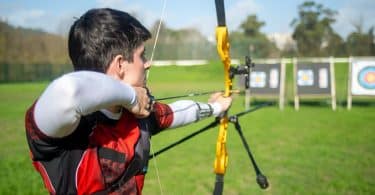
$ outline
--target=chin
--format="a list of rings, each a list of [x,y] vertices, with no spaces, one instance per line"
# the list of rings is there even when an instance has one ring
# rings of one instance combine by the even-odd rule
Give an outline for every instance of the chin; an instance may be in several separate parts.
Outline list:
[[[132,85],[132,86],[137,87],[145,87],[146,85],[146,83],[142,83],[144,82],[140,83],[137,83]]]

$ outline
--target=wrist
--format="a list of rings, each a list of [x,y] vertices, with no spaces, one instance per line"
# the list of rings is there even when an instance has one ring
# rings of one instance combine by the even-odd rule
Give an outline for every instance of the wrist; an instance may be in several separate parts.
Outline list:
[[[132,109],[134,107],[138,104],[138,100],[136,91],[132,86],[130,92],[133,94],[131,95],[132,97],[130,101],[130,102],[123,106],[128,109]]]
[[[220,115],[222,111],[222,107],[220,103],[216,102],[212,103],[209,103],[210,107],[211,105],[212,111],[212,115],[215,116],[215,117]]]

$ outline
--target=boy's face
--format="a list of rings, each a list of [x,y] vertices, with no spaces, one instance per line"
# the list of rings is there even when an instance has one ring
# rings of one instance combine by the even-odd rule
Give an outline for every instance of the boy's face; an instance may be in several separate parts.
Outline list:
[[[138,87],[145,87],[146,85],[146,73],[147,71],[150,67],[151,66],[149,61],[145,58],[145,49],[144,44],[142,44],[137,48],[136,48],[134,53],[133,56],[133,62],[128,62],[126,61],[124,66],[123,66],[125,74],[124,75],[122,79],[122,81],[133,86]]]

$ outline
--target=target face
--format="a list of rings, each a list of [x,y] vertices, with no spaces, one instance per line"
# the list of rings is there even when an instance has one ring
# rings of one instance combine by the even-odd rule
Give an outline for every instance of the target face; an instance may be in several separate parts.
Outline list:
[[[266,85],[266,73],[264,72],[251,72],[250,79],[250,87],[257,88],[264,88]]]
[[[352,68],[351,83],[351,91],[353,95],[375,95],[375,60],[353,60],[352,65],[351,63]]]
[[[366,89],[375,89],[375,66],[369,66],[371,67],[366,67],[360,70],[358,76],[358,81],[359,85]]]
[[[308,69],[300,69],[302,70],[298,70],[297,75],[297,85],[300,86],[312,86],[314,82],[314,74],[312,70]]]

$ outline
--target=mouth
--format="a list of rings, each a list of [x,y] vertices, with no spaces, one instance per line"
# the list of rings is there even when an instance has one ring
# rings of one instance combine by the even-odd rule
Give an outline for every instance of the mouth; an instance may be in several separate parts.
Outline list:
[[[147,68],[144,73],[144,80],[143,78],[144,81],[143,82],[145,87],[147,85],[147,81],[149,76],[149,71]]]
[[[147,74],[147,72],[144,76],[143,81],[143,86],[145,86],[146,88],[147,84],[147,76],[148,78]]]

